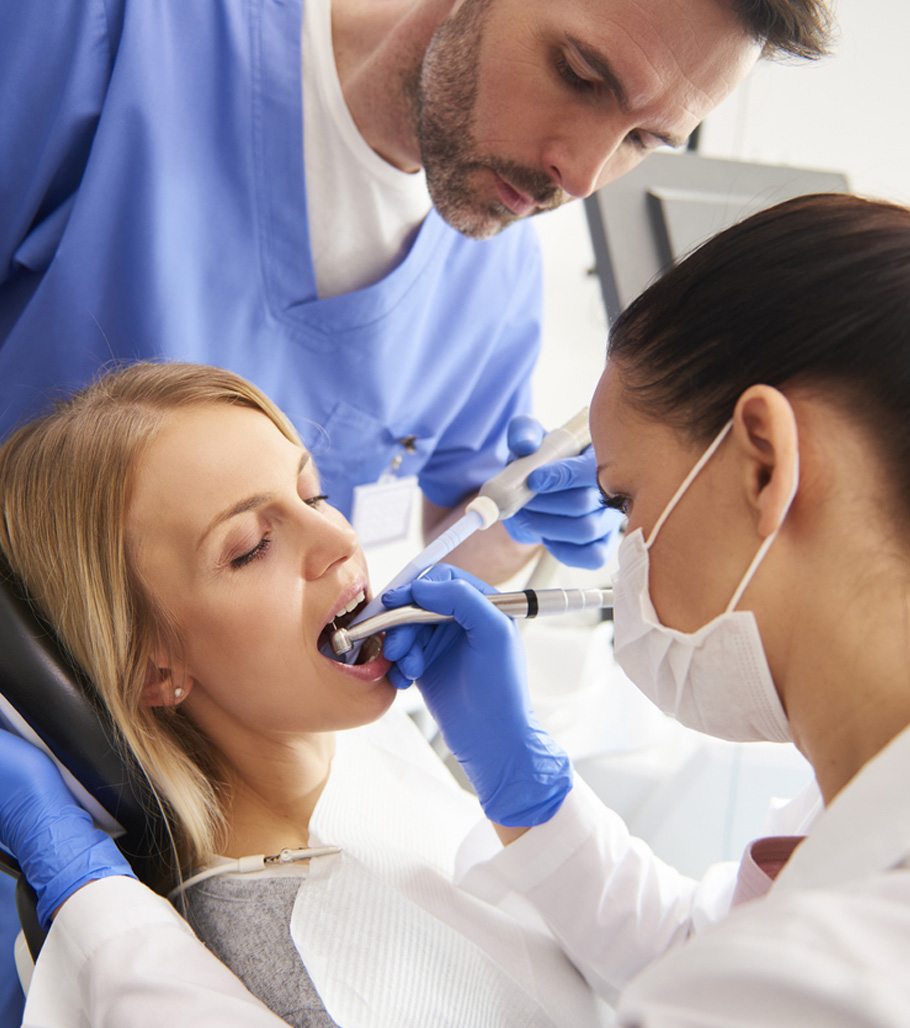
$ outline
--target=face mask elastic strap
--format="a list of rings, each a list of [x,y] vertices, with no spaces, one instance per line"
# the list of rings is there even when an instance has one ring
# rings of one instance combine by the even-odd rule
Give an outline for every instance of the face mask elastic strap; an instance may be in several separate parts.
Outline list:
[[[779,525],[763,542],[749,566],[728,605],[725,612],[729,613],[734,610],[764,557],[779,532]]]
[[[725,425],[714,440],[696,463],[678,488],[658,519],[650,535],[645,544],[646,548],[650,549],[664,523],[692,482],[718,448],[729,433],[733,423],[731,418]]]

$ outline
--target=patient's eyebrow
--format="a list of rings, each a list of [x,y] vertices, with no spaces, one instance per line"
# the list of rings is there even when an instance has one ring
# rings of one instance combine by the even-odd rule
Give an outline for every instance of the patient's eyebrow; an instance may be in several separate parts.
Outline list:
[[[243,499],[220,512],[210,522],[201,535],[197,544],[197,550],[201,547],[205,540],[215,528],[232,518],[256,509],[269,502],[274,496],[274,492],[255,494]],[[300,477],[310,458],[309,452],[304,451],[298,464],[296,477]]]

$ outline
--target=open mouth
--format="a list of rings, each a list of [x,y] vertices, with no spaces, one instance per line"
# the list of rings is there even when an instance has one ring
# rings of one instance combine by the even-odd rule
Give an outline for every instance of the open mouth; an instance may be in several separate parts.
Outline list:
[[[317,641],[318,650],[324,655],[340,663],[348,663],[343,656],[336,654],[332,645],[332,638],[335,632],[350,625],[369,601],[362,590],[347,607],[337,613],[322,630]],[[382,651],[382,636],[371,636],[364,640],[353,664],[360,665],[368,663],[380,656]]]

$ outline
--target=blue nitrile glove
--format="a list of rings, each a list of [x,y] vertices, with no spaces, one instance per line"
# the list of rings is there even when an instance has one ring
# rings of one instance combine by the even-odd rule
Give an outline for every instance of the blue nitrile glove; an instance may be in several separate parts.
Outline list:
[[[566,565],[591,569],[601,568],[612,554],[623,518],[620,512],[604,507],[596,484],[596,463],[592,447],[588,446],[579,456],[551,462],[533,471],[528,478],[528,486],[538,494],[512,517],[502,522],[508,533],[517,542],[535,544],[542,543],[553,556]],[[537,451],[545,431],[535,418],[520,414],[511,420],[508,427],[508,443],[514,457],[524,456]]]
[[[135,876],[112,839],[94,826],[91,817],[74,799],[53,762],[41,751],[12,733],[0,730],[0,842],[16,859],[38,898],[37,915],[43,930],[48,928],[54,911],[74,892],[89,881],[113,875]]]
[[[529,699],[523,646],[514,623],[483,597],[496,591],[461,569],[438,564],[408,586],[386,592],[382,602],[391,607],[413,602],[434,612],[454,615],[456,621],[430,626],[406,625],[386,631],[384,654],[397,663],[388,677],[401,689],[415,680],[448,746],[468,776],[489,819],[508,827],[528,827],[548,821],[557,811],[572,785],[572,769],[566,753],[547,735],[534,716]]]

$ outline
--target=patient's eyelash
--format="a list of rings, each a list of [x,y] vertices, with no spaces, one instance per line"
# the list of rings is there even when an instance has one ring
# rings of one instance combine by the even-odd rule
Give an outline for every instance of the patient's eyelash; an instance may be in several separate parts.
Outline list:
[[[235,569],[241,569],[264,555],[271,543],[271,539],[265,535],[256,546],[246,553],[231,560],[229,565]]]
[[[231,560],[229,565],[234,569],[240,569],[259,559],[264,556],[271,543],[271,539],[267,536],[264,536],[257,545],[247,552]],[[320,494],[303,500],[308,505],[315,508],[328,499],[328,494]]]

